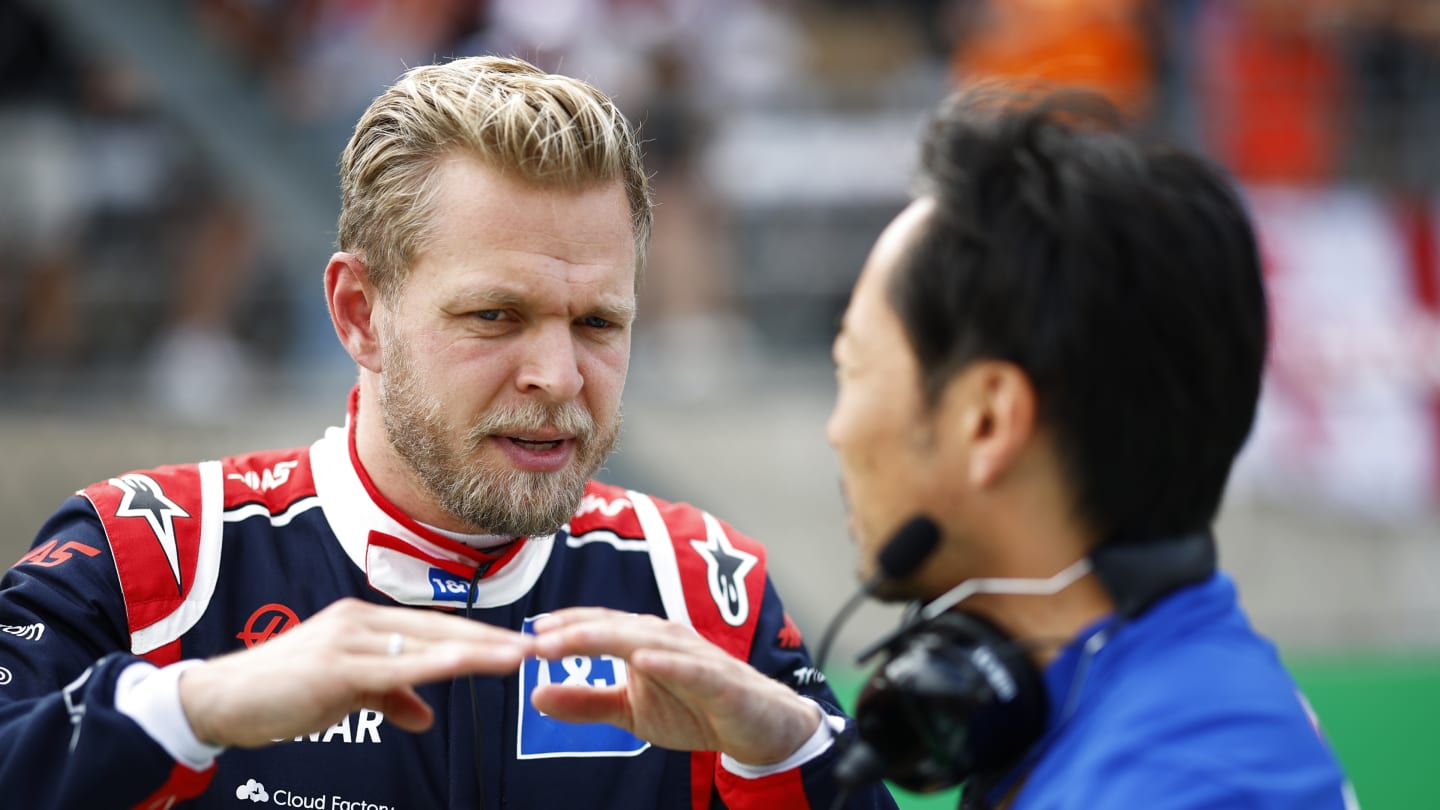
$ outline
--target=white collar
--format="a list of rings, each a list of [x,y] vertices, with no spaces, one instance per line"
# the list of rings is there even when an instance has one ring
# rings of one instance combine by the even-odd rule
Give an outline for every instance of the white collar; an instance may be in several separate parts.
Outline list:
[[[347,427],[332,427],[309,448],[315,485],[327,522],[349,558],[366,573],[371,587],[404,604],[455,608],[464,606],[464,596],[455,599],[455,580],[467,583],[478,562],[476,554],[439,534],[427,538],[390,515],[365,486],[351,460],[348,431],[352,420],[347,419]],[[507,561],[482,579],[474,604],[478,607],[492,607],[514,603],[530,590],[543,572],[554,546],[554,535],[527,538]],[[371,542],[374,532],[378,542]]]

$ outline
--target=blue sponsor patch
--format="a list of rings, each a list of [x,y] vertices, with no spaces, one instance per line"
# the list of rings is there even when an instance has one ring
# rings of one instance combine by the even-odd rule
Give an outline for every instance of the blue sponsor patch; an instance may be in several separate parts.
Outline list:
[[[469,580],[438,567],[430,567],[428,578],[432,587],[433,599],[439,601],[447,601],[466,602],[469,586]]]
[[[530,695],[537,684],[556,683],[608,686],[626,682],[628,672],[623,660],[610,656],[572,656],[554,661],[548,661],[533,657],[524,661],[519,673],[520,709],[518,724],[517,757],[523,759],[570,757],[622,757],[638,755],[649,747],[649,743],[618,727],[602,723],[580,724],[563,722],[543,714],[531,705]],[[523,632],[532,633],[533,616],[524,621]]]

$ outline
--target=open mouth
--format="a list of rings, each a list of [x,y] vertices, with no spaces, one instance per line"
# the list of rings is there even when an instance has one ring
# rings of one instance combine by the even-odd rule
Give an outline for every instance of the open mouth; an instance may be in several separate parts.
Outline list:
[[[555,449],[561,445],[563,440],[554,440],[544,441],[530,440],[517,437],[504,437],[509,441],[524,449],[536,452],[543,452]]]

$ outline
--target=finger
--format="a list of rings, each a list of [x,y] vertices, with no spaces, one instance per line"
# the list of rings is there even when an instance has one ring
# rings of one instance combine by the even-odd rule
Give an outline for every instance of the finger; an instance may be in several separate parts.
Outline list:
[[[538,634],[569,625],[592,621],[613,621],[636,615],[603,607],[570,607],[561,609],[545,615],[536,620],[533,626]]]
[[[407,731],[417,733],[428,730],[433,723],[434,717],[433,710],[413,688],[407,686],[382,695],[380,699],[374,702],[372,707],[381,711],[385,716],[386,720]]]
[[[438,642],[447,640],[466,641],[476,643],[501,643],[528,644],[528,636],[518,631],[452,615],[403,607],[386,607],[374,606],[375,612],[367,612],[362,619],[364,626],[372,632],[384,634],[399,632],[409,640]]]
[[[641,649],[632,656],[629,663],[635,674],[650,677],[665,684],[666,688],[682,699],[708,701],[720,699],[741,685],[747,673],[737,671],[736,662],[727,655],[721,657],[701,656],[680,652],[652,649]],[[744,670],[753,672],[747,665]]]
[[[667,682],[693,683],[702,688],[725,685],[726,674],[711,659],[659,650],[646,649],[637,651],[630,661],[630,665],[637,673],[649,675]]]
[[[382,636],[382,645],[390,633],[398,632],[408,639],[419,641],[461,640],[475,642],[528,644],[527,636],[517,631],[447,614],[404,607],[374,605],[357,599],[350,598],[338,601],[304,623],[315,632],[322,628],[338,628],[343,637],[360,643],[372,634]]]
[[[366,696],[391,695],[425,683],[443,682],[463,676],[476,675],[509,675],[519,669],[528,652],[514,647],[481,646],[447,641],[422,651],[396,656],[369,654],[348,654],[339,660],[330,659],[336,673],[341,673],[333,682],[334,689],[350,693],[363,705]],[[414,723],[429,727],[429,708],[422,712],[410,712]],[[410,707],[400,703],[402,710]]]
[[[656,617],[619,614],[618,618],[582,622],[560,626],[536,635],[533,640],[535,655],[551,660],[568,655],[584,655],[589,656],[606,654],[627,658],[639,649],[658,648],[689,651],[695,654],[725,654],[685,626]]]
[[[383,607],[349,599],[347,604],[332,606],[298,628],[305,631],[307,647],[328,645],[339,651],[380,657],[403,657],[427,651],[438,644],[449,643],[466,644],[478,649],[493,648],[499,651],[502,659],[509,657],[508,650],[515,649],[528,653],[533,645],[533,637],[516,631],[448,615],[405,608]],[[288,640],[298,645],[299,638]]]
[[[400,632],[409,637],[434,641],[453,640],[480,643],[507,643],[526,644],[528,637],[519,631],[457,616],[415,610],[411,608],[396,608],[396,613],[386,615],[385,620],[374,629],[382,631]]]
[[[433,644],[417,636],[407,637],[403,632],[393,631],[387,634],[383,633],[368,633],[363,636],[363,650],[366,654],[381,655],[389,657],[399,656],[408,652],[412,655],[422,652],[433,647]]]
[[[469,675],[505,675],[514,673],[529,655],[529,649],[513,645],[474,644],[463,642],[447,641],[431,645],[423,649],[396,655],[365,653],[346,656],[337,669],[344,673],[352,687],[364,693],[384,693],[397,689]]]
[[[560,720],[573,723],[607,723],[630,730],[628,703],[623,687],[566,686],[558,684],[548,684],[535,687],[531,696],[532,705],[541,712]]]
[[[765,707],[778,705],[791,706],[801,699],[787,687],[767,677],[745,664],[728,657],[696,656],[669,651],[648,649],[637,652],[630,663],[633,677],[646,678],[659,684],[676,699],[709,716],[734,720],[744,716],[759,715],[756,723],[776,719]]]
[[[717,737],[717,748],[744,762],[759,764],[778,762],[791,754],[812,734],[823,719],[823,712],[783,685],[764,676],[747,666],[709,658],[702,659],[660,650],[641,650],[631,663],[635,675],[661,683],[672,696],[706,718]]]

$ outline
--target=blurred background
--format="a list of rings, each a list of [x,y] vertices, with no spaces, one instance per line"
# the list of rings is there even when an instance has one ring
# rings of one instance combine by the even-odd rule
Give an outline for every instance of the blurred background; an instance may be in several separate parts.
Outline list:
[[[1440,807],[1425,777],[1440,738],[1440,361],[1440,2],[1426,0],[393,0],[0,0],[0,527],[0,557],[18,558],[47,514],[76,487],[131,469],[310,441],[341,418],[354,371],[332,334],[320,280],[335,237],[338,155],[361,109],[406,67],[460,54],[510,53],[599,84],[640,124],[659,207],[627,398],[626,441],[602,477],[705,507],[771,546],[773,573],[799,626],[814,640],[853,584],[852,559],[823,425],[834,391],[827,347],[870,243],[906,201],[926,112],[956,84],[992,76],[1031,76],[1105,92],[1150,134],[1199,149],[1228,166],[1244,189],[1260,229],[1273,311],[1274,343],[1259,423],[1237,471],[1220,528],[1223,565],[1236,576],[1255,622],[1290,661],[1368,808]],[[859,683],[853,652],[894,622],[894,611],[869,606],[846,628],[830,671],[846,695]],[[907,808],[955,806],[950,796],[904,799]]]

